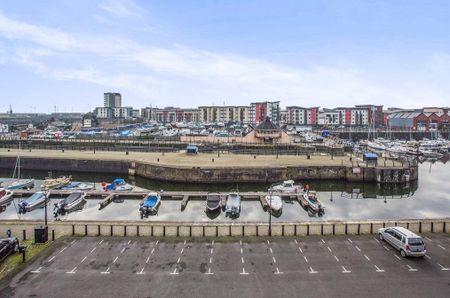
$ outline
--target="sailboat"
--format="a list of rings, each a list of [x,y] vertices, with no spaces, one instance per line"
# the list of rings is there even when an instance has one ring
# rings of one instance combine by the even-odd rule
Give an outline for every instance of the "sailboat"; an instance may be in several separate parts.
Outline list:
[[[25,188],[30,189],[34,187],[34,179],[22,179],[20,178],[21,174],[20,155],[21,146],[19,142],[19,154],[18,154],[14,170],[12,177],[14,179],[16,175],[16,171],[17,173],[17,177],[13,182],[6,186],[7,191],[8,190],[23,189]]]

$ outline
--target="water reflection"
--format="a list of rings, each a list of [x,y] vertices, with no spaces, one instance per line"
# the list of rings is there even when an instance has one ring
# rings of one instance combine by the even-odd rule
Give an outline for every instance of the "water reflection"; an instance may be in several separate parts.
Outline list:
[[[326,207],[326,213],[321,217],[314,217],[302,208],[298,202],[290,200],[283,200],[283,213],[278,217],[271,218],[275,222],[291,222],[333,220],[397,219],[449,217],[450,211],[450,184],[447,183],[450,170],[450,164],[434,163],[430,172],[430,164],[424,163],[419,166],[419,179],[415,183],[390,185],[351,183],[339,181],[300,181],[310,184],[312,189],[317,190],[317,196]],[[220,211],[212,216],[208,216],[204,200],[190,200],[184,211],[180,211],[181,207],[181,200],[164,200],[161,205],[157,214],[141,220],[144,221],[192,221],[203,222],[207,221],[222,222],[268,222],[269,214],[263,210],[260,202],[243,200],[241,212],[239,218],[232,219],[225,216],[225,212]],[[74,212],[61,216],[61,220],[140,220],[139,205],[140,200],[129,200],[115,201],[102,210],[98,210],[100,199],[87,199],[83,210]],[[148,189],[217,191],[226,192],[237,187],[234,185],[204,185],[164,183],[138,178],[133,182],[140,187]],[[0,219],[44,219],[44,209],[40,209],[19,215],[17,205],[20,199],[15,199],[0,215]],[[82,174],[78,173],[73,175],[75,181],[100,182],[115,179],[113,175],[106,176],[102,174]],[[253,184],[238,184],[239,190],[244,191],[266,190],[269,185]],[[42,178],[46,176],[48,172],[30,172],[24,171],[24,177]],[[52,197],[49,207],[54,205],[59,199]],[[48,208],[50,220],[52,217],[52,208]],[[53,176],[66,174],[54,172]]]

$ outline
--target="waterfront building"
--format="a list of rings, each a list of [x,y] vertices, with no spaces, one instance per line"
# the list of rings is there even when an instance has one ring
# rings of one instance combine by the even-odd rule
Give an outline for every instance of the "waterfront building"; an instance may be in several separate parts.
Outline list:
[[[426,131],[442,129],[450,129],[450,108],[422,108],[424,109],[406,110],[402,110],[392,111],[388,113],[388,124],[391,129],[406,129],[414,131]]]
[[[146,107],[141,110],[141,114],[144,119],[149,121],[153,121],[166,124],[168,123],[181,122],[189,123],[190,122],[199,122],[199,110],[194,108],[186,108],[172,107],[158,108]]]
[[[287,109],[287,124],[296,125],[305,125],[314,126],[318,124],[318,112],[319,108],[317,107],[306,108],[297,106],[288,106]]]
[[[250,106],[199,106],[199,121],[203,123],[221,123],[225,124],[230,122],[249,123],[249,114]]]
[[[251,103],[250,107],[249,118],[250,116],[250,121],[253,125],[257,125],[262,122],[268,117],[277,125],[281,124],[280,123],[280,101],[269,102],[269,101],[263,102],[255,102]]]
[[[120,93],[112,93],[108,92],[110,93],[104,93],[104,107],[109,108],[121,107],[122,105],[122,98]]]

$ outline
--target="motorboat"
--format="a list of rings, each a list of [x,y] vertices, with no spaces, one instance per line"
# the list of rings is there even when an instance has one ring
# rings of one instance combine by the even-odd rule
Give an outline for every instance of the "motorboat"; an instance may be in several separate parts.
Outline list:
[[[70,176],[66,177],[67,176],[61,176],[63,177],[55,178],[56,179],[50,178],[46,178],[43,183],[41,187],[41,188],[46,190],[53,189],[58,189],[62,187],[71,183],[71,178]]]
[[[34,188],[34,179],[19,179],[14,181],[5,187],[9,190],[24,189],[29,189]]]
[[[281,183],[273,185],[269,190],[270,191],[276,192],[279,193],[298,193],[302,189],[302,185],[298,184],[296,185],[294,181],[292,180],[286,180]]]
[[[89,184],[80,182],[71,182],[71,183],[62,187],[61,189],[66,190],[89,190],[93,189],[93,184]]]
[[[153,215],[157,213],[158,212],[158,208],[161,203],[161,197],[159,193],[154,192],[150,192],[143,200],[140,204],[139,208],[141,219],[145,216],[146,217],[149,215]]]
[[[424,157],[429,158],[439,158],[443,157],[443,154],[433,150],[419,148],[419,151]]]
[[[127,183],[126,183],[124,179],[120,178],[116,178],[112,183],[105,186],[105,191],[130,191],[134,189],[134,186]]]
[[[324,212],[325,207],[323,206],[321,202],[317,197],[317,195],[315,191],[306,190],[300,198],[300,202],[303,208],[307,209],[316,214],[322,215]]]
[[[241,198],[239,194],[235,192],[228,194],[226,200],[225,212],[225,216],[229,216],[231,218],[235,218],[239,217],[241,210]]]
[[[221,204],[221,198],[219,193],[209,193],[207,194],[206,205],[206,211],[212,212],[215,211],[220,210]]]
[[[18,204],[19,208],[19,213],[25,213],[34,210],[38,208],[44,207],[46,201],[46,197],[43,191],[38,191],[28,198],[23,200]]]
[[[0,205],[6,205],[9,203],[13,200],[13,191],[4,188],[0,188]]]
[[[279,212],[282,210],[282,206],[283,206],[281,197],[277,195],[266,195],[264,198],[264,200],[266,204],[269,211],[274,212]]]
[[[81,209],[85,203],[85,201],[86,193],[82,192],[73,192],[72,194],[56,203],[55,202],[55,207],[54,214],[56,218],[59,215],[63,215],[67,213]]]
[[[368,143],[367,141],[367,146],[371,149],[375,150],[384,151],[386,148],[386,146],[382,144],[377,142],[373,142],[369,141]]]

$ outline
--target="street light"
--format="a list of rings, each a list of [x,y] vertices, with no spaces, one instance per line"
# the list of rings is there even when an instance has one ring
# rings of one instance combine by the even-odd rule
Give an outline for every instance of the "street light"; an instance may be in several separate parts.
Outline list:
[[[272,222],[272,210],[271,206],[272,196],[272,186],[274,185],[271,185],[269,189],[269,237],[273,236],[272,235],[272,226],[271,228]]]

